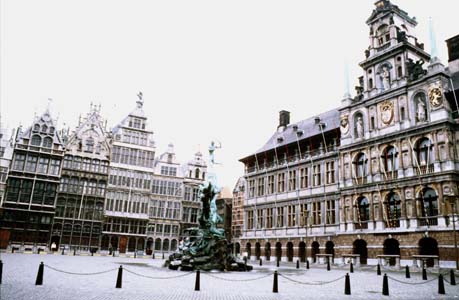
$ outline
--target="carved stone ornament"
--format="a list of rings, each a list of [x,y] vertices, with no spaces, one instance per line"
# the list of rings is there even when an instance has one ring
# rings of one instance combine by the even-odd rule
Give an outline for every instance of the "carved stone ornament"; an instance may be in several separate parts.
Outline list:
[[[383,123],[387,125],[391,123],[393,119],[394,115],[394,111],[393,104],[391,101],[384,101],[381,105],[381,119]]]
[[[436,108],[441,106],[443,102],[443,98],[441,89],[438,87],[434,87],[430,89],[429,90],[428,94],[430,102],[430,103],[433,108]]]
[[[340,122],[341,133],[344,135],[347,135],[349,132],[349,122],[348,115],[344,115],[346,116],[342,116]]]
[[[405,189],[405,198],[408,199],[412,199],[413,193],[411,189],[407,189],[406,191]]]

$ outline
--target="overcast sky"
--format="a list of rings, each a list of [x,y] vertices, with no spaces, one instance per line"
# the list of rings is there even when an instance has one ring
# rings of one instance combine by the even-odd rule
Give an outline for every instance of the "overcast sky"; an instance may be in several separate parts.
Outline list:
[[[136,93],[143,92],[149,129],[153,130],[158,153],[165,151],[169,142],[174,143],[178,159],[184,162],[190,160],[199,148],[206,156],[210,140],[219,140],[223,146],[216,154],[216,160],[222,163],[218,173],[220,184],[232,187],[243,173],[243,165],[237,160],[254,152],[264,144],[277,127],[279,110],[291,111],[291,121],[295,122],[339,106],[344,92],[344,64],[348,61],[352,93],[357,77],[361,74],[358,63],[364,59],[364,51],[368,46],[369,30],[365,22],[373,10],[375,0],[333,1],[150,1],[115,1],[111,0],[45,1],[0,0],[1,18],[0,104],[2,123],[11,129],[20,123],[29,127],[35,113],[43,113],[49,98],[53,99],[51,109],[55,116],[59,115],[59,125],[74,128],[78,121],[78,115],[87,113],[91,101],[102,106],[102,113],[110,126],[116,125],[135,107]],[[428,20],[432,16],[440,60],[447,65],[446,39],[459,34],[459,23],[456,18],[459,4],[456,0],[417,1],[413,0],[393,0],[394,4],[416,17],[418,38],[430,52]]]

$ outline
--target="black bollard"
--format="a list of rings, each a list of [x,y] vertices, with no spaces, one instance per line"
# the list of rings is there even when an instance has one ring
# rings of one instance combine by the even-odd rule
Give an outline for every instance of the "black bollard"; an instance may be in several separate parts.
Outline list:
[[[115,251],[112,252],[112,257],[115,257]]]
[[[353,273],[354,271],[353,264],[351,261],[350,266],[350,273]]]
[[[279,267],[279,259],[277,259],[276,262],[276,266]]]
[[[381,275],[381,268],[379,263],[378,262],[377,269],[377,275]]]
[[[427,280],[427,275],[426,270],[427,269],[423,268],[422,273],[422,278],[423,280]]]
[[[163,251],[162,255],[162,259],[165,259],[165,255]]]
[[[351,295],[350,278],[349,274],[347,273],[346,272],[345,279],[345,289],[344,294],[347,295]]]
[[[309,264],[309,260],[306,260],[306,269],[309,269],[310,268]]]
[[[383,284],[382,295],[389,296],[389,289],[388,282],[388,278],[386,274],[384,274],[383,280]]]
[[[3,267],[3,263],[0,259],[0,284],[2,284],[2,273]]]
[[[262,259],[260,257],[259,261],[259,265],[262,266]]]
[[[299,269],[299,260],[297,260],[296,265],[296,269]]]
[[[330,262],[328,258],[327,263],[327,271],[330,271],[331,270],[330,266]]]
[[[405,268],[405,274],[406,272],[405,276],[406,274],[406,278],[410,278],[410,272],[409,267],[407,264]]]
[[[76,253],[76,248],[74,248],[73,256],[74,255],[75,257]]]
[[[450,272],[450,285],[456,285],[455,275],[453,269],[451,269]]]
[[[136,258],[136,253],[138,252],[134,252],[134,258]]]
[[[441,294],[445,294],[445,289],[444,285],[443,276],[441,273],[438,278],[438,293]]]
[[[35,285],[42,285],[43,283],[44,267],[44,265],[42,261],[39,266],[38,272],[37,274],[36,281]]]
[[[155,259],[155,253],[153,251],[152,258],[153,259]]]
[[[273,293],[278,293],[278,275],[277,271],[274,272],[273,285]]]
[[[65,248],[64,246],[62,249],[62,253],[60,254],[64,255],[65,253],[64,254]]]
[[[200,291],[200,272],[199,268],[196,272],[195,288],[195,291]]]
[[[116,286],[116,288],[122,288],[122,277],[123,269],[121,265],[119,268],[119,269],[117,277]]]

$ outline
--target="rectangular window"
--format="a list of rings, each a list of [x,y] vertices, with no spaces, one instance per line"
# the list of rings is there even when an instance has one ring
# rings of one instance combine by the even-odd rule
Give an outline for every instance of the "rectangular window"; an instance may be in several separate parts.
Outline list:
[[[251,211],[247,211],[247,229],[253,229],[254,227],[254,221],[253,217],[254,219],[253,212],[254,214],[253,210],[249,210]]]
[[[326,162],[327,184],[330,184],[335,183],[335,176],[334,161],[330,161],[332,162]]]
[[[302,203],[301,205],[300,203],[300,226],[302,226],[303,227],[308,225],[308,216],[307,205],[306,203]]]
[[[300,188],[303,189],[308,187],[308,168],[306,167],[300,169]]]
[[[313,202],[312,205],[312,215],[313,221],[312,219],[313,225],[320,225],[321,223],[321,203],[319,202]]]
[[[55,159],[51,159],[51,162],[49,170],[49,174],[52,175],[58,175],[60,170],[60,160]]]
[[[13,178],[10,178],[7,183],[7,193],[6,200],[12,202],[17,202],[19,195],[21,183],[21,180]]]
[[[251,198],[253,198],[255,195],[255,181],[256,180],[252,179],[248,181],[249,185],[249,193],[248,197]]]
[[[27,157],[26,170],[26,171],[31,172],[35,172],[38,160],[38,157],[36,156],[31,155]]]
[[[23,154],[15,154],[15,156],[13,166],[13,170],[23,171],[24,170],[25,162],[25,155]]]
[[[277,210],[277,222],[276,227],[284,227],[284,208],[282,207],[278,207]]]
[[[274,192],[274,175],[269,175],[268,178],[268,189],[267,194],[273,194]]]
[[[257,196],[264,196],[265,186],[265,178],[258,178],[258,191]]]
[[[31,180],[24,180],[22,183],[19,200],[19,202],[28,203],[30,202],[30,198],[32,193],[33,183]]]
[[[327,200],[326,203],[326,223],[329,224],[334,224],[336,223],[335,214],[335,201],[333,200]]]
[[[288,207],[287,205],[288,213],[288,227],[292,227],[296,226],[296,209],[295,205],[289,205]]]
[[[38,173],[46,174],[48,170],[49,158],[45,158],[41,157],[39,160],[39,162],[37,170]]]
[[[314,168],[314,186],[317,186],[321,185],[321,168],[320,164],[316,164],[318,165],[314,165],[313,170]]]
[[[263,210],[261,209],[257,209],[257,229],[261,229],[264,228],[263,219]]]
[[[281,193],[285,192],[285,173],[281,173],[277,174],[278,179],[277,186],[278,192]]]
[[[297,177],[297,171],[295,170],[290,170],[289,173],[289,191],[293,191],[296,190],[297,180],[296,175]]]
[[[267,208],[266,211],[266,228],[272,228],[273,226],[273,213],[274,209],[272,208]]]

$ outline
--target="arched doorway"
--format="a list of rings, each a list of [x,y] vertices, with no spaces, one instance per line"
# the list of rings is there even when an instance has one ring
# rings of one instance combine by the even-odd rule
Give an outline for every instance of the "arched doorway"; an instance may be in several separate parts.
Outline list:
[[[271,251],[271,245],[268,241],[265,245],[265,256],[267,261],[270,261]]]
[[[163,252],[169,252],[170,249],[169,248],[170,246],[169,239],[165,239],[163,242],[163,249],[162,247]]]
[[[239,255],[240,253],[240,243],[236,243],[235,246],[236,255]]]
[[[177,240],[175,239],[174,238],[171,242],[171,251],[175,251],[177,248]]]
[[[136,250],[138,250],[143,251],[145,246],[145,242],[144,238],[139,238],[137,242],[137,246]]]
[[[146,253],[147,255],[151,255],[152,253],[153,244],[153,240],[152,238],[148,238],[147,240],[146,249]]]
[[[255,255],[257,260],[259,260],[261,255],[261,247],[259,242],[258,241],[255,245]]]
[[[292,262],[293,260],[294,253],[293,244],[292,242],[288,242],[287,245],[287,258],[289,262]]]
[[[110,243],[113,250],[114,251],[116,251],[118,248],[118,237],[116,236],[112,236],[111,239]]]
[[[332,255],[331,262],[332,264],[334,260],[334,253],[335,255],[334,248],[334,243],[331,241],[327,241],[325,247],[325,252],[326,254],[330,254]]]
[[[358,239],[354,241],[353,246],[353,254],[359,254],[360,256],[360,263],[363,264],[367,264],[368,252],[367,248],[367,244],[365,240],[361,239]]]
[[[383,244],[383,254],[388,255],[400,255],[400,251],[399,244],[398,240],[397,240],[393,238],[389,238],[385,240]],[[392,266],[396,264],[396,259],[394,258],[390,258],[389,260],[389,264]]]
[[[311,256],[313,260],[314,264],[316,261],[316,254],[319,254],[320,253],[319,244],[317,241],[313,241],[315,242],[312,242],[311,247]]]
[[[159,251],[161,250],[161,246],[162,242],[160,238],[156,238],[158,239],[155,239],[154,247],[155,251]]]
[[[251,255],[251,243],[247,243],[246,246],[247,258],[250,259]]]
[[[279,242],[277,242],[275,246],[275,255],[277,260],[280,261],[282,256],[282,244]]]
[[[433,238],[429,237],[425,237],[419,240],[419,254],[422,255],[439,255],[438,244],[438,242]],[[426,260],[427,267],[433,267],[434,265],[434,259],[430,258]]]
[[[301,262],[305,262],[306,260],[306,246],[305,242],[300,242],[299,245],[299,257]]]

